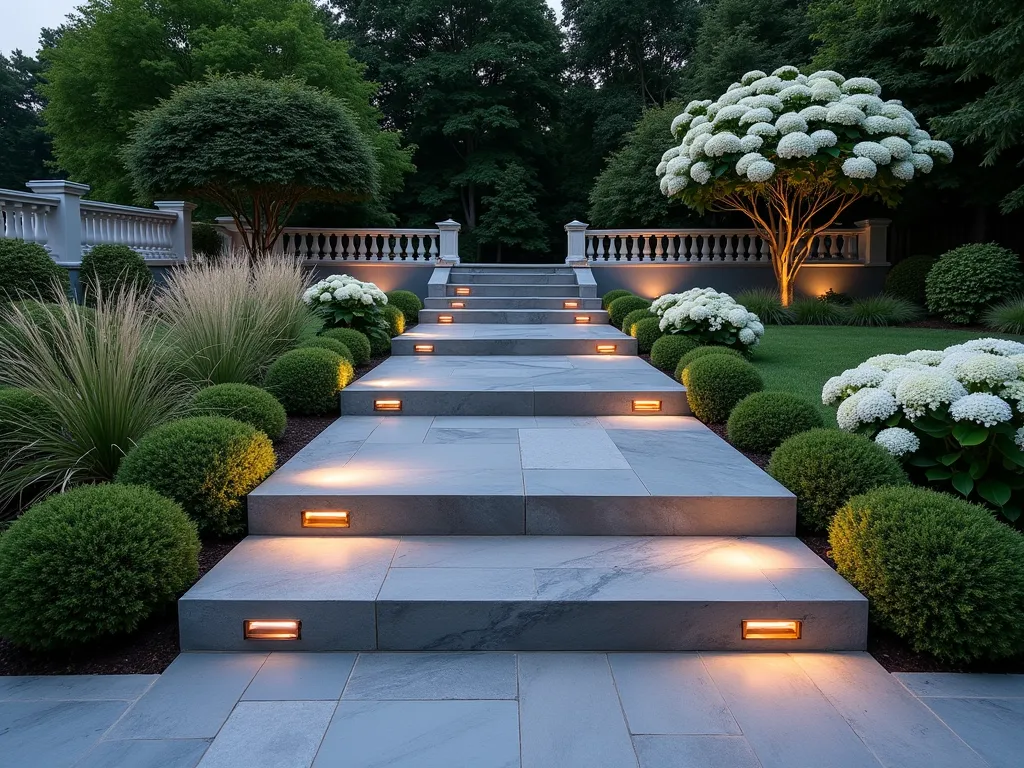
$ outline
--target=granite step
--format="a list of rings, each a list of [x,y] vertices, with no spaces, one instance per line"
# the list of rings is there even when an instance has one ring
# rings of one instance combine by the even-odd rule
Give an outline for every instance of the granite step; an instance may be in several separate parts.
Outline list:
[[[492,308],[452,309],[425,309],[420,311],[419,321],[425,323],[439,323],[442,317],[448,317],[455,323],[517,324],[608,324],[608,314],[605,310],[557,309]]]
[[[316,538],[248,536],[178,601],[181,646],[183,651],[340,651],[363,650],[402,651],[536,650],[553,651],[758,651],[863,650],[866,643],[867,601],[796,538],[682,537],[482,537],[468,536]],[[300,622],[296,639],[245,639],[244,626],[248,620]],[[799,622],[794,638],[744,639],[742,626],[748,620]]]
[[[477,285],[489,284],[508,285],[566,285],[577,286],[576,276],[572,273],[531,272],[510,272],[501,274],[490,272],[461,272],[451,274],[449,282],[454,284]]]
[[[465,298],[482,297],[537,297],[570,299],[580,297],[579,286],[575,284],[565,284],[557,285],[533,283],[513,284],[506,283],[472,284],[452,281],[445,285],[445,296]]]
[[[417,348],[438,356],[449,355],[487,356],[492,355],[532,356],[567,355],[605,355],[612,356],[637,354],[637,340],[608,325],[596,324],[508,324],[466,323],[434,324],[423,322],[392,340],[392,356],[399,356],[421,354]]]
[[[495,297],[494,296],[463,296],[429,297],[424,300],[425,309],[447,310],[452,309],[502,309],[562,310],[561,309],[598,311],[602,310],[602,302],[600,298],[517,296],[505,296]],[[453,302],[460,306],[452,307]]]

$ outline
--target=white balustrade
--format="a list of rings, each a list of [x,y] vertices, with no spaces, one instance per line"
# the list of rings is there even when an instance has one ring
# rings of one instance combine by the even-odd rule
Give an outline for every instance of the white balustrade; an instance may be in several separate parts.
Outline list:
[[[46,246],[48,242],[48,233],[52,225],[52,218],[56,213],[59,201],[55,198],[9,190],[0,190],[0,238],[17,239]]]
[[[126,245],[140,253],[147,260],[172,260],[176,258],[173,243],[174,228],[178,218],[177,213],[82,200],[81,205],[81,225],[83,253],[96,245],[115,244]]]
[[[282,234],[278,246],[282,252],[295,256],[305,261],[321,262],[328,261],[388,262],[405,261],[413,262],[434,261],[439,255],[440,230],[434,229],[332,229],[286,228]]]

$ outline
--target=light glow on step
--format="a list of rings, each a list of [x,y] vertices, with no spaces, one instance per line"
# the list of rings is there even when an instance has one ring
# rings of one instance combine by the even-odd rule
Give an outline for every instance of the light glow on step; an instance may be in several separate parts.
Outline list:
[[[590,316],[575,316],[575,324],[585,324],[590,322]]]
[[[252,619],[244,621],[244,639],[249,640],[299,640],[301,636],[301,622],[297,620],[275,620]]]
[[[613,344],[599,344],[596,348],[598,354],[615,354],[618,345]]]
[[[348,528],[350,525],[350,513],[346,510],[302,510],[302,528]]]
[[[383,399],[379,400],[374,400],[374,411],[385,411],[400,412],[402,409],[402,401],[397,399]]]
[[[461,309],[465,308],[465,302],[461,301],[450,301],[450,308],[457,309]]]
[[[752,640],[756,639],[765,640],[795,640],[801,637],[802,624],[801,620],[786,620],[777,619],[773,620],[742,620],[742,639]]]
[[[563,301],[563,309],[579,309],[579,301]]]
[[[662,400],[632,400],[632,412],[660,412],[662,408]]]
[[[472,290],[468,287],[457,287],[455,290],[455,295],[460,296],[469,296]]]
[[[449,324],[453,323],[453,315],[440,315],[438,318],[438,322],[442,324]]]
[[[416,353],[432,353],[434,350],[434,346],[431,344],[418,344],[413,346]]]

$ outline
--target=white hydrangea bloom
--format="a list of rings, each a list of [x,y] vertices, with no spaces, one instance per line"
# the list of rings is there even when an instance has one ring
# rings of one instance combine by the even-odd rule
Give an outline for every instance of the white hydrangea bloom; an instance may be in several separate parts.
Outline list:
[[[801,101],[806,102],[812,98],[812,90],[807,86],[799,83],[795,83],[782,89],[777,95],[784,103],[800,102]]]
[[[909,122],[914,120],[913,114],[901,104],[893,100],[884,103],[881,109],[880,114],[891,119],[907,119]]]
[[[770,122],[775,118],[772,110],[767,107],[754,107],[747,110],[739,119],[739,125],[751,125],[760,122]]]
[[[910,352],[905,356],[908,361],[914,362],[929,366],[937,366],[943,360],[943,353],[935,350],[915,350]]]
[[[707,107],[705,113],[707,117],[713,121],[721,107],[718,103],[713,103]]]
[[[740,81],[743,86],[748,86],[760,79],[767,77],[767,73],[759,70],[754,70],[744,74]]]
[[[751,329],[744,328],[739,331],[738,336],[739,341],[745,345],[749,346],[755,344],[757,341],[757,337]]]
[[[843,162],[842,169],[843,174],[850,178],[860,179],[873,178],[877,172],[877,167],[875,163],[868,158],[860,157],[852,157],[847,159]]]
[[[782,79],[776,76],[767,76],[758,80],[751,84],[757,94],[778,94],[786,85]]]
[[[913,153],[910,158],[910,161],[916,170],[926,174],[930,173],[933,168],[933,161],[931,157],[925,154]]]
[[[664,175],[667,170],[667,163],[664,161],[660,161],[656,168],[656,175],[660,177]]]
[[[867,116],[862,126],[864,130],[873,135],[883,135],[894,133],[894,121],[888,118],[878,115]]]
[[[954,154],[952,148],[947,142],[929,139],[915,143],[913,146],[915,153],[921,153],[949,161],[953,159]]]
[[[1024,412],[1024,381],[1018,380],[1008,381],[998,392],[999,396],[1006,400],[1011,401],[1015,403],[1018,411]]]
[[[784,135],[797,132],[806,133],[808,126],[807,121],[794,112],[788,112],[780,116],[776,121],[775,125],[779,132]]]
[[[762,147],[764,141],[760,136],[752,135],[744,135],[740,140],[741,147],[744,152],[754,152]]]
[[[800,110],[799,115],[801,117],[806,121],[825,121],[827,118],[827,109],[821,105],[812,105]]]
[[[892,133],[904,136],[908,136],[914,131],[914,122],[911,120],[903,117],[899,117],[891,120]]]
[[[869,424],[887,419],[898,411],[897,401],[892,394],[880,388],[867,387],[857,391],[841,403],[837,412],[837,422],[840,428],[847,431],[853,431],[863,424]]]
[[[673,120],[670,128],[672,135],[678,137],[679,132],[688,127],[694,116],[684,112],[684,113],[677,115]]]
[[[740,103],[755,109],[764,108],[768,109],[774,114],[781,114],[785,109],[783,102],[776,96],[772,94],[762,94],[748,97],[741,100]]]
[[[308,305],[322,304],[326,305],[333,301],[342,302],[357,302],[367,305],[379,304],[383,305],[387,304],[387,298],[384,294],[375,284],[361,281],[348,275],[332,275],[316,283],[303,293],[303,301]]]
[[[738,82],[734,82],[729,85],[727,92],[730,92],[734,90],[738,89],[742,87],[742,83]]]
[[[839,101],[843,96],[839,86],[830,80],[823,79],[810,82],[809,85],[811,91],[812,99],[819,104],[827,104]]]
[[[950,407],[950,416],[957,421],[971,421],[987,427],[1011,420],[1013,415],[1010,405],[998,396],[986,393],[972,393],[955,400]]]
[[[877,165],[888,165],[891,161],[892,157],[888,149],[876,142],[868,141],[859,142],[853,146],[853,152],[855,156],[868,159]]]
[[[886,353],[870,357],[864,361],[864,365],[869,365],[877,367],[887,372],[904,366],[907,361],[907,356],[890,353]]]
[[[894,177],[903,181],[908,181],[913,179],[915,173],[915,169],[912,163],[908,159],[891,163],[890,169]]]
[[[687,104],[684,110],[686,112],[695,115],[702,115],[708,106],[713,102],[709,99],[706,100],[693,100]]]
[[[829,123],[852,126],[862,124],[866,118],[865,114],[859,109],[854,106],[843,103],[838,103],[828,108],[826,118]]]
[[[911,145],[904,139],[898,136],[889,136],[884,138],[880,139],[878,143],[885,147],[890,153],[894,160],[908,160],[913,152]]]
[[[979,339],[973,339],[958,345],[948,347],[944,352],[961,349],[971,351],[985,352],[1003,356],[1010,356],[1024,354],[1024,343],[1003,339],[986,337]]]
[[[715,134],[704,144],[703,151],[710,157],[720,157],[727,154],[737,153],[742,151],[742,146],[739,137],[729,132]]]
[[[700,135],[706,134],[711,135],[714,131],[714,127],[712,123],[708,122],[704,122],[691,126],[684,138],[689,138],[691,142],[695,138]]]
[[[663,195],[669,196],[676,193],[671,191],[670,190],[669,182],[671,178],[666,176],[667,177],[662,177],[659,186],[660,190]],[[677,178],[679,177],[670,177],[672,178]]]
[[[731,105],[735,105],[739,100],[747,95],[749,95],[738,90],[743,87],[739,85],[737,89],[731,89],[719,97],[716,103],[721,107],[725,107]]]
[[[994,387],[1018,378],[1019,372],[1015,363],[1004,356],[983,352],[979,352],[968,357],[959,360],[953,365],[952,375],[969,389],[976,386]],[[957,356],[951,356],[954,360]]]
[[[778,77],[783,80],[786,81],[794,80],[800,74],[798,69],[794,66],[790,65],[783,65],[772,72],[772,76]]]
[[[1014,441],[1018,448],[1024,451],[1024,427],[1020,427],[1015,434]]]
[[[875,442],[882,446],[893,456],[898,458],[916,452],[920,447],[920,440],[912,431],[899,427],[892,427],[880,431],[875,438]]]
[[[919,129],[915,129],[907,137],[908,141],[914,144],[931,139],[930,135],[927,131]]]
[[[776,151],[779,157],[786,159],[808,157],[812,156],[817,152],[818,148],[817,142],[805,133],[799,132],[795,132],[786,134],[779,140]]]
[[[742,122],[740,119],[746,114],[752,110],[748,106],[735,104],[730,106],[726,106],[719,110],[714,120],[715,125],[734,120]]]
[[[690,175],[693,180],[700,184],[705,184],[711,178],[711,167],[705,162],[701,161],[693,164],[690,169]]]
[[[667,163],[669,161],[680,154],[681,150],[680,146],[672,147],[665,152],[662,157],[662,161]]]
[[[840,85],[841,89],[845,93],[852,94],[863,93],[878,96],[881,92],[881,87],[875,80],[864,77],[855,77],[848,79]]]
[[[884,106],[884,102],[877,96],[865,93],[857,93],[848,96],[842,100],[844,104],[849,104],[855,106],[869,116],[880,116]]]
[[[690,124],[690,128],[692,129],[700,125],[710,123],[709,118],[705,114],[701,114],[694,117]]]
[[[661,318],[659,325],[662,331],[672,328],[679,329],[685,323],[691,321],[703,324],[707,330],[716,331],[729,327],[737,331],[739,341],[746,346],[755,346],[764,332],[764,328],[755,314],[748,312],[745,307],[736,303],[732,297],[709,288],[697,288],[678,294],[667,294],[658,298],[652,303],[651,311]]]
[[[774,137],[778,132],[773,124],[765,122],[761,122],[751,125],[747,130],[747,134],[764,137]]]
[[[689,157],[693,160],[700,159],[703,155],[703,150],[706,143],[711,138],[710,134],[704,133],[694,137],[689,147],[688,151]]]
[[[916,371],[927,368],[927,366],[907,362],[904,367],[897,368],[890,370],[882,381],[878,386],[894,395],[903,379]]]
[[[917,371],[910,375],[905,376],[898,386],[895,395],[897,401],[902,408],[906,416],[912,420],[919,418],[929,411],[958,400],[967,394],[966,389],[953,377],[939,370],[928,370],[926,371]]]
[[[750,164],[756,161],[766,159],[759,153],[753,151],[742,156],[737,162],[735,168],[737,175],[743,176],[745,175]]]
[[[818,148],[827,147],[832,147],[836,145],[838,141],[838,137],[833,131],[826,129],[819,129],[810,134],[810,138],[814,141]]]
[[[823,387],[822,400],[824,405],[829,405],[840,399],[844,398],[865,387],[877,387],[885,378],[886,372],[874,366],[862,365],[855,368],[846,370],[841,375],[830,378]]]
[[[822,80],[831,82],[838,86],[843,84],[845,81],[845,77],[839,73],[831,70],[818,70],[807,76],[807,82],[811,83],[815,81],[822,81]]]
[[[747,169],[747,177],[751,182],[758,183],[764,182],[771,178],[775,171],[775,165],[766,160],[759,160],[751,163]]]
[[[669,161],[666,165],[666,172],[671,175],[677,175],[681,172],[685,172],[689,167],[691,163],[690,159],[686,156],[678,156]]]
[[[689,181],[688,177],[679,175],[664,178],[663,182],[665,185],[663,192],[671,196],[676,194],[682,190],[688,185]]]

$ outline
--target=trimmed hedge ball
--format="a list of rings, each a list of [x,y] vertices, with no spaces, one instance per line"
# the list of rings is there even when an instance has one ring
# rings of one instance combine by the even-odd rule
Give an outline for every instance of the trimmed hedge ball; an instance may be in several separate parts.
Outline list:
[[[365,365],[371,360],[371,345],[368,337],[358,330],[347,328],[335,328],[324,331],[321,336],[339,341],[349,349],[354,359],[354,365]]]
[[[630,291],[623,289],[615,289],[608,292],[602,297],[602,309],[608,310],[611,303],[615,300],[621,297],[634,295]]]
[[[853,496],[883,486],[897,486],[910,484],[899,463],[886,449],[864,436],[832,429],[812,429],[787,438],[773,453],[766,471],[796,496],[798,517],[805,527],[816,532],[826,530],[837,510]]]
[[[745,360],[743,354],[734,349],[726,347],[714,345],[707,345],[705,346],[698,346],[683,354],[676,366],[674,374],[674,378],[686,387],[688,379],[687,370],[691,362],[709,355],[724,355],[733,357],[737,359]]]
[[[372,358],[379,358],[389,354],[392,348],[391,339],[387,334],[380,334],[369,337]]]
[[[413,324],[418,322],[418,313],[423,308],[423,304],[419,297],[413,292],[405,290],[395,290],[386,293],[388,300],[388,306],[394,306],[401,310],[405,317],[407,324]]]
[[[306,340],[300,343],[297,348],[312,348],[327,349],[339,355],[354,365],[354,358],[353,354],[345,344],[335,339],[324,336],[318,336]]]
[[[153,286],[153,277],[141,254],[126,245],[102,244],[93,247],[83,255],[81,263],[80,280],[85,289],[86,300],[88,304],[95,304],[97,289],[104,297],[113,295],[127,286],[136,291],[145,291]]]
[[[1010,298],[1021,290],[1024,279],[1017,254],[994,243],[961,246],[942,255],[926,275],[926,299],[929,312],[939,315],[949,322],[966,324],[976,321],[986,308],[997,302]]]
[[[285,353],[269,367],[263,385],[283,406],[288,415],[321,415],[329,413],[337,414],[340,408],[339,393],[355,378],[351,363],[330,350],[313,348],[300,348]]]
[[[66,295],[70,290],[70,281],[67,269],[56,264],[47,252],[41,245],[13,239],[0,239],[0,303],[10,300],[31,299],[54,300],[54,288]]]
[[[53,422],[54,428],[59,429],[57,420],[46,401],[30,390],[13,387],[0,387],[0,435],[13,435],[23,430],[26,424]],[[15,449],[8,445],[0,444],[0,471],[2,471],[7,463],[12,458],[11,454]],[[16,457],[14,463],[18,463]]]
[[[225,383],[204,388],[193,397],[193,406],[197,415],[222,416],[234,419],[250,425],[266,434],[273,440],[277,439],[283,434],[287,424],[285,409],[276,398],[264,389],[249,385],[237,383]]]
[[[144,485],[179,503],[194,521],[202,536],[232,536],[245,533],[245,496],[272,473],[277,460],[267,434],[239,421],[219,416],[197,416],[170,422],[154,429],[141,438],[122,460],[116,479],[119,484]]]
[[[406,321],[405,315],[399,307],[388,304],[382,307],[383,315],[388,322],[389,332],[392,338],[404,333]]]
[[[707,355],[692,362],[688,367],[687,400],[695,416],[706,423],[721,423],[726,421],[735,405],[745,397],[764,388],[763,382],[756,368],[746,360],[726,355]]]
[[[937,256],[929,255],[917,255],[905,259],[892,266],[887,273],[884,285],[884,292],[889,295],[895,296],[912,302],[920,306],[924,306],[926,299],[926,280],[928,273],[937,260]]]
[[[135,631],[152,614],[168,606],[198,578],[199,540],[195,526],[178,504],[147,487],[106,484],[79,487],[50,497],[27,510],[0,539],[0,635],[18,646],[37,651],[70,648],[109,639]]]
[[[829,538],[838,571],[867,597],[874,621],[907,640],[912,649],[956,664],[1004,658],[1019,654],[1024,642],[1024,536],[996,520],[989,510],[956,497],[917,487],[881,488],[851,498],[830,523]]]
[[[788,391],[757,392],[746,397],[733,408],[727,423],[728,438],[740,450],[762,453],[771,453],[787,438],[810,429],[824,427],[824,420],[814,404]]]
[[[686,336],[675,334],[664,334],[653,343],[651,351],[651,364],[663,371],[674,371],[682,356],[688,352],[698,347],[697,342]]]
[[[634,325],[632,334],[637,340],[639,353],[644,354],[650,353],[655,341],[663,335],[663,331],[660,328],[660,318],[652,316],[641,320]]]
[[[616,298],[609,306],[609,320],[612,325],[620,329],[623,327],[623,322],[627,315],[636,310],[649,308],[652,302],[644,298],[631,295]]]
[[[629,312],[622,321],[622,331],[627,334],[635,337],[634,330],[635,324],[642,320],[650,318],[659,319],[649,311],[649,308],[641,308]]]

